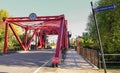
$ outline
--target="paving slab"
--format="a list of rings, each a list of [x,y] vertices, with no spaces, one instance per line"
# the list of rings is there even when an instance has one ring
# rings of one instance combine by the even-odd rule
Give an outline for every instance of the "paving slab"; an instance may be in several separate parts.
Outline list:
[[[72,49],[73,50],[68,50],[66,56],[65,60],[60,64],[60,67],[64,68],[62,67],[67,68],[67,67],[70,68],[68,67],[73,68],[77,69],[75,68],[82,69],[99,69],[97,67],[90,63],[86,60],[74,50]]]
[[[35,73],[104,73],[104,70],[102,69],[80,69],[66,68],[59,68],[61,67],[55,68],[47,67],[43,67],[37,72]],[[120,73],[120,70],[107,70],[107,73]]]

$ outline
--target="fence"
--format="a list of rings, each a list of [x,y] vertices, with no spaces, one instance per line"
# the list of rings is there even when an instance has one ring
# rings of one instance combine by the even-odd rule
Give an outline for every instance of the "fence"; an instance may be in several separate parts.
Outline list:
[[[99,66],[99,62],[98,64],[99,60],[98,56],[99,58],[98,53],[96,50],[95,50],[84,48],[77,47],[77,49],[78,53],[84,57],[85,59],[89,61],[93,64],[98,67]]]
[[[107,68],[120,68],[120,54],[104,54],[105,59]],[[99,52],[99,68],[103,67],[102,66],[102,62],[103,63],[101,59],[101,54]]]
[[[103,64],[102,60],[101,55],[98,51],[91,49],[83,48],[77,47],[77,52],[81,55],[87,60],[89,61],[96,66],[100,68],[104,67],[102,66]],[[104,54],[106,64],[107,68],[120,68],[120,54]]]

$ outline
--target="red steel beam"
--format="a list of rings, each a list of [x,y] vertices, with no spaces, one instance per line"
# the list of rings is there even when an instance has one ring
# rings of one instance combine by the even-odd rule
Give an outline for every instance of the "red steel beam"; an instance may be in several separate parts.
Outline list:
[[[37,49],[41,49],[42,45],[42,32],[40,30],[38,37],[38,41],[39,43],[37,47],[39,48]]]
[[[4,44],[4,48],[3,53],[7,53],[8,51],[8,29],[9,25],[10,24],[6,23],[5,27],[5,31]]]
[[[64,17],[61,21],[61,24],[60,25],[58,37],[56,49],[53,60],[52,59],[52,64],[58,64],[60,60],[61,51],[62,45],[62,39],[64,27]]]
[[[18,22],[10,22],[12,23],[23,28],[26,28],[27,26]]]
[[[40,44],[41,48],[44,48],[45,46],[45,33],[43,34],[42,32],[41,34],[40,38],[41,36],[40,42],[41,40]]]
[[[41,19],[31,20],[27,19],[23,20],[14,20],[6,19],[7,22],[30,22],[43,21],[49,21],[58,20],[60,19]]]
[[[63,30],[62,41],[62,49],[61,47],[62,51],[65,47],[65,37],[66,39],[65,34],[65,27]]]
[[[5,21],[8,22],[28,22],[41,21],[48,21],[55,20],[59,20],[64,17],[64,15],[60,15],[58,16],[39,16],[35,18],[37,19],[33,20],[29,20],[31,19],[28,17],[17,17],[5,18]]]
[[[37,16],[36,19],[43,20],[58,19],[65,17],[62,15],[58,15],[60,16]],[[30,20],[30,18],[28,17],[11,17],[9,18],[4,18],[4,20],[5,20],[9,21],[7,20],[11,21],[12,19],[12,21],[17,20]]]
[[[67,20],[65,20],[65,28],[66,26],[65,33],[65,47],[68,48],[69,48],[68,41],[69,41],[68,38],[69,40],[68,36],[67,25]]]
[[[68,32],[66,30],[66,33],[65,38],[66,36],[65,42],[66,48],[70,48],[69,47],[68,40],[69,42],[68,38],[69,40],[68,36]]]
[[[35,30],[32,36],[28,42],[28,46],[26,47],[30,47],[30,44],[33,38],[37,33],[38,30]]]
[[[11,24],[9,25],[16,38],[23,49],[24,50],[26,50],[26,48],[22,42],[20,38],[17,34],[13,26]]]
[[[38,46],[39,49],[44,48],[44,42],[45,44],[43,37],[44,39],[44,35],[42,31],[40,31],[38,38],[40,39],[38,40],[40,44]]]
[[[24,37],[24,44],[27,49],[27,45],[28,33],[27,34],[28,30],[26,27]]]

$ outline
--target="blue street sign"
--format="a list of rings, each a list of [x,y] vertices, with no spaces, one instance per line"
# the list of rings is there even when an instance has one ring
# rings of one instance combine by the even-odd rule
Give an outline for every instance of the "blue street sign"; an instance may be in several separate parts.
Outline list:
[[[95,12],[105,11],[106,10],[110,10],[116,8],[116,5],[109,5],[107,6],[99,7],[94,9]]]
[[[37,16],[35,13],[31,13],[29,16],[30,20],[35,20]]]

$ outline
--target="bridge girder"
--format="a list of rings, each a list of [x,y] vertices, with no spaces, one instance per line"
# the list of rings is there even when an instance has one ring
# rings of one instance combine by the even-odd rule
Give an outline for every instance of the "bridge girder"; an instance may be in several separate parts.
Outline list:
[[[58,35],[58,37],[56,49],[52,62],[54,64],[58,64],[60,60],[60,57],[62,49],[68,48],[68,39],[67,24],[67,19],[66,21],[64,15],[59,15],[57,16],[38,16],[34,19],[36,20],[30,20],[30,18],[28,17],[17,17],[3,18],[3,22],[0,23],[0,27],[5,24],[6,28],[5,26],[5,31],[4,46],[4,53],[7,53],[8,51],[8,27],[10,27],[16,38],[23,49],[24,50],[28,50],[28,49],[30,46],[30,44],[34,36],[38,37],[38,42],[39,40],[40,44],[38,44],[38,48],[43,48],[45,44],[45,35]],[[17,34],[17,33],[14,28],[13,25],[16,25],[24,29],[25,30],[24,35],[25,33],[24,38],[24,42],[22,42],[22,41],[18,35]],[[28,32],[29,30],[33,30],[33,32],[32,36],[28,41]],[[44,35],[43,33],[44,31]],[[31,25],[28,25],[29,24]]]

